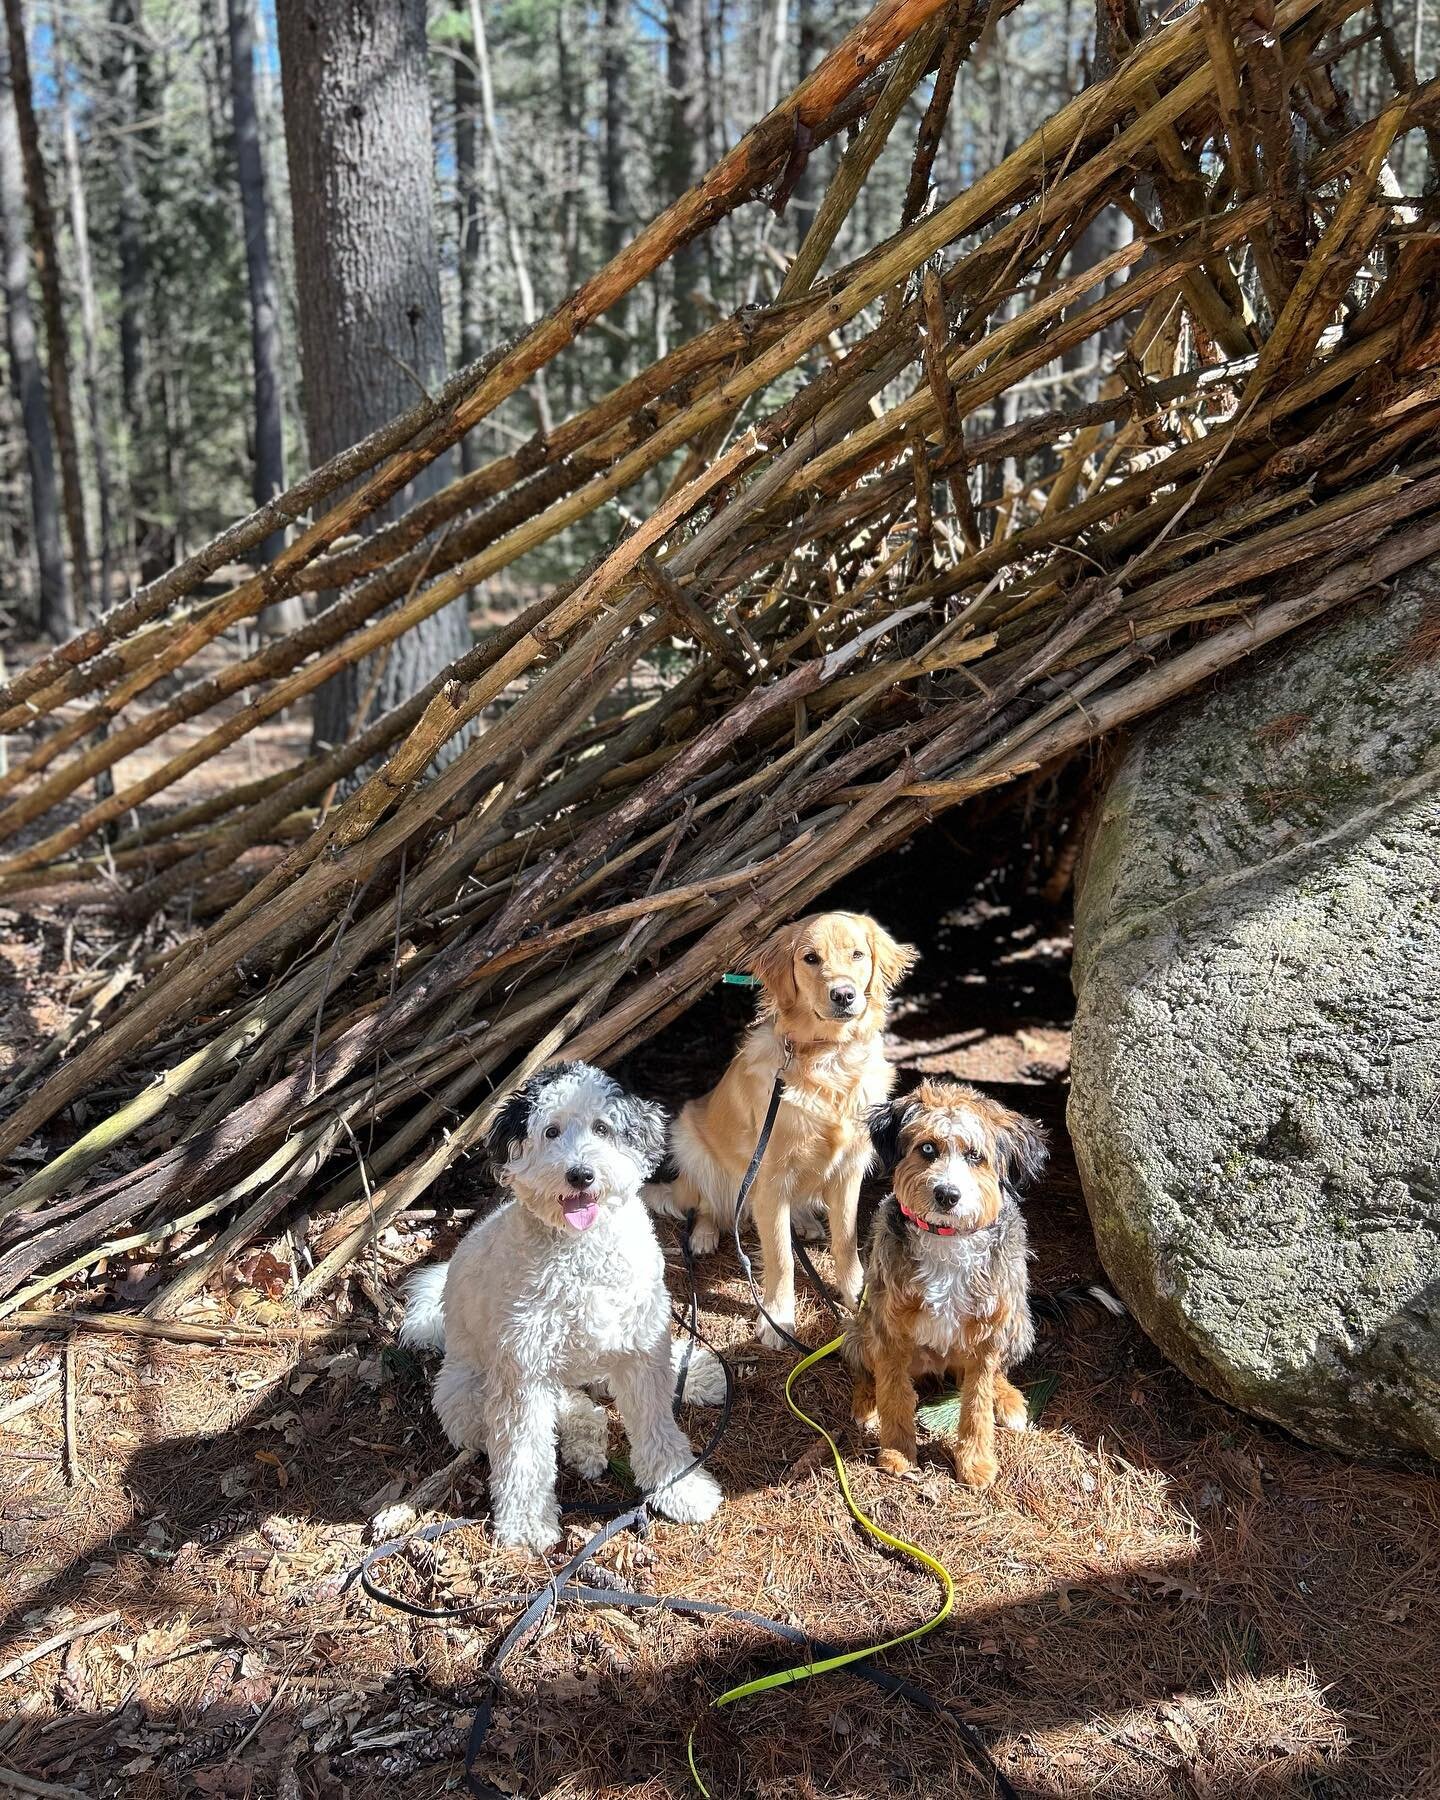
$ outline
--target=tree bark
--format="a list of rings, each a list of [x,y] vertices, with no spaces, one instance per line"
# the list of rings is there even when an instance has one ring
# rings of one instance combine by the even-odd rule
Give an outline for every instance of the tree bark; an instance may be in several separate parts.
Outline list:
[[[53,438],[28,284],[29,260],[25,229],[25,203],[20,144],[11,85],[8,50],[0,36],[0,230],[9,358],[25,437],[34,546],[39,582],[39,622],[42,632],[58,641],[68,636],[75,626],[62,548]]]
[[[797,249],[811,225],[818,202],[819,182],[814,159],[807,158],[794,183],[789,202],[793,222],[791,228],[794,243]],[[797,79],[803,81],[811,72],[819,59],[820,39],[816,0],[799,0],[797,15]]]
[[[458,46],[453,65],[453,80],[457,215],[457,254],[459,297],[459,351],[461,366],[475,362],[484,352],[484,270],[483,192],[478,161],[476,124],[480,101],[473,59],[464,46]],[[466,434],[460,446],[462,472],[468,474],[482,465],[483,451],[474,434]]]
[[[114,520],[113,487],[99,356],[99,324],[92,259],[87,196],[70,100],[66,38],[58,5],[52,9],[51,21],[54,73],[77,284],[80,302],[81,360],[91,451],[93,457],[99,533],[99,565],[98,598],[101,612],[114,600]]]
[[[254,82],[254,0],[226,0],[234,151],[244,232],[254,390],[253,499],[259,507],[285,489],[285,469],[281,374],[282,354],[279,295],[271,257],[269,216]],[[260,631],[274,634],[297,628],[305,617],[298,596],[261,610]],[[279,530],[259,545],[251,560],[264,564],[278,554],[285,539]]]
[[[667,63],[668,108],[664,174],[667,201],[675,201],[693,185],[699,174],[697,159],[703,140],[703,91],[704,85],[702,12],[703,0],[670,0],[667,18]],[[701,308],[698,304],[702,255],[700,241],[692,238],[677,249],[671,259],[677,342],[694,336],[701,327]]]
[[[625,174],[628,92],[628,68],[625,0],[604,0],[602,20],[601,67],[604,101],[601,165],[604,211],[602,238],[604,256],[608,260],[618,255],[626,240],[628,212]],[[610,323],[615,330],[608,340],[608,359],[613,379],[622,380],[628,368],[628,345],[626,341],[626,307],[623,302],[612,310]]]
[[[445,372],[444,338],[433,215],[433,168],[424,0],[288,0],[277,12],[293,221],[306,421],[312,458],[326,460],[414,402],[417,388],[433,391]],[[371,713],[401,702],[469,647],[467,608],[462,600],[445,608],[391,646],[384,659],[326,683],[316,696],[314,732],[317,743],[339,743]],[[401,510],[445,483],[451,458],[431,462],[390,504]]]
[[[524,324],[528,327],[540,317],[527,260],[513,206],[508,200],[503,156],[494,101],[490,59],[481,0],[470,0],[469,13],[489,165],[493,178],[493,192],[502,221]],[[547,437],[552,427],[545,372],[537,371],[533,383],[537,427]]]
[[[33,234],[32,251],[39,281],[46,336],[50,401],[67,533],[70,545],[73,592],[81,615],[87,619],[93,611],[91,569],[69,374],[69,352],[53,216],[34,106],[26,36],[19,0],[4,0],[10,62],[10,74]]]
[[[113,149],[117,190],[117,229],[121,392],[125,429],[125,475],[128,492],[129,536],[138,574],[145,580],[157,578],[167,565],[159,519],[152,456],[149,358],[147,352],[148,274],[146,248],[147,207],[140,176],[137,142],[137,125],[152,109],[149,57],[139,0],[110,0],[112,53],[105,80],[116,103]]]

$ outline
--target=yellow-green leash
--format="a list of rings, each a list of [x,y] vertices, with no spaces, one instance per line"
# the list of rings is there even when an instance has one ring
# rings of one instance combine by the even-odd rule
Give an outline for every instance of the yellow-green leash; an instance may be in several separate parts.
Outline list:
[[[840,1448],[826,1428],[798,1406],[793,1390],[797,1380],[839,1349],[843,1339],[838,1336],[805,1356],[789,1370],[785,1384],[785,1400],[791,1412],[824,1439],[830,1449],[842,1495],[852,1517],[874,1540],[912,1559],[937,1579],[944,1598],[934,1615],[910,1630],[887,1639],[762,1676],[727,1690],[709,1703],[714,1710],[766,1691],[777,1689],[860,1662],[915,1641],[937,1628],[950,1615],[954,1600],[954,1580],[945,1565],[918,1546],[881,1528],[855,1501]],[[696,1764],[693,1727],[686,1747],[691,1775],[701,1795],[712,1799]]]

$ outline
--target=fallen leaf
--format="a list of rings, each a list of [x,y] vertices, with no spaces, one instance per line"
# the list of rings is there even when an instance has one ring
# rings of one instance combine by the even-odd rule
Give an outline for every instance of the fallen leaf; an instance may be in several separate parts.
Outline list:
[[[289,1479],[288,1472],[280,1457],[275,1452],[262,1450],[255,1453],[255,1460],[275,1469],[278,1485],[283,1489],[287,1487]]]
[[[269,1250],[252,1250],[237,1261],[236,1272],[243,1284],[274,1300],[285,1293],[290,1281],[289,1267],[282,1263]]]

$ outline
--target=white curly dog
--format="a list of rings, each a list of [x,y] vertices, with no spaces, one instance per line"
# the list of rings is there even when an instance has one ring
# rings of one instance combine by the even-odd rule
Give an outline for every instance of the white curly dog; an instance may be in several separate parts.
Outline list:
[[[556,1450],[581,1477],[596,1478],[607,1466],[607,1415],[583,1389],[604,1382],[615,1397],[631,1444],[634,1476],[659,1512],[684,1523],[707,1521],[721,1504],[721,1489],[696,1460],[672,1413],[673,1381],[685,1347],[672,1342],[663,1258],[640,1188],[665,1156],[667,1119],[661,1108],[629,1095],[608,1075],[584,1063],[561,1063],[544,1068],[517,1090],[500,1112],[486,1142],[500,1180],[514,1195],[468,1233],[449,1263],[423,1269],[409,1282],[401,1343],[445,1351],[433,1395],[436,1412],[455,1447],[487,1451],[496,1541],[544,1553],[560,1540]],[[716,1358],[697,1344],[692,1350],[683,1397],[706,1405],[724,1398],[724,1374]]]

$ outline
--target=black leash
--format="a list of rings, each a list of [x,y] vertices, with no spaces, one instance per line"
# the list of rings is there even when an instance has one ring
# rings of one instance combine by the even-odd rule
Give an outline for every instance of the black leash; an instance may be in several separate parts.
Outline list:
[[[732,1234],[735,1251],[757,1309],[770,1328],[793,1349],[804,1356],[814,1349],[776,1321],[768,1311],[754,1273],[752,1262],[743,1245],[741,1234],[742,1216],[770,1140],[784,1092],[784,1073],[792,1056],[787,1047],[786,1059],[776,1075],[756,1146],[738,1189],[732,1222]],[[796,1258],[838,1324],[841,1316],[827,1288],[802,1242],[795,1238],[793,1248]],[[692,1272],[692,1306],[695,1291]]]

